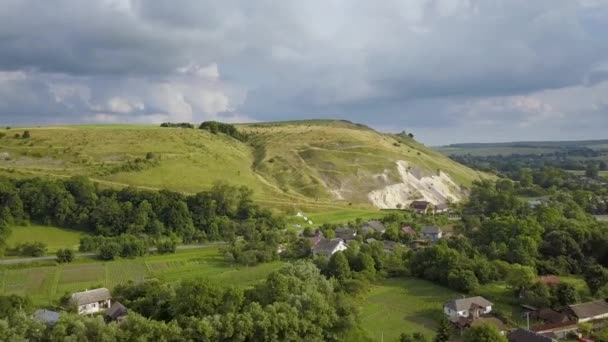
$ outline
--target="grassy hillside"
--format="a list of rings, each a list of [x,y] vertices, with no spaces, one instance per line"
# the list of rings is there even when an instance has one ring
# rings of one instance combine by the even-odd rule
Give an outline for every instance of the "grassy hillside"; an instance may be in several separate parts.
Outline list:
[[[239,129],[252,137],[244,143],[222,134],[214,134],[198,129],[166,128],[141,125],[99,125],[15,128],[3,131],[6,135],[0,139],[0,172],[15,177],[30,177],[36,175],[52,177],[68,177],[74,175],[85,175],[106,186],[124,186],[129,185],[153,189],[163,188],[191,193],[206,189],[219,180],[247,186],[253,189],[255,199],[274,207],[315,211],[335,210],[347,206],[369,206],[366,197],[367,192],[400,179],[396,176],[395,160],[405,160],[431,174],[441,170],[449,174],[460,184],[469,185],[478,175],[473,171],[406,137],[381,134],[364,126],[341,121],[320,120],[240,125]],[[32,138],[22,139],[13,136],[29,129]]]

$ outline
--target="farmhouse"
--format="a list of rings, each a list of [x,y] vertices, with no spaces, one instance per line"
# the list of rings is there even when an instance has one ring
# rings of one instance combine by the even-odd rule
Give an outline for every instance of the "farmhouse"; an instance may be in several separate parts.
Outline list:
[[[362,228],[363,232],[367,233],[374,232],[378,232],[382,234],[386,231],[386,229],[382,223],[379,221],[376,220],[372,221],[365,222]]]
[[[473,321],[479,319],[482,315],[490,313],[492,310],[493,303],[480,296],[472,297],[453,300],[444,304],[444,312],[452,323],[460,323],[463,321]]]
[[[577,322],[580,323],[597,320],[608,318],[608,302],[604,299],[600,299],[597,300],[579,304],[571,305],[570,304],[569,308],[573,314],[577,318]]]
[[[97,288],[99,289],[89,290],[82,292],[73,293],[70,298],[70,302],[77,307],[79,314],[90,314],[99,312],[105,310],[110,307],[111,303],[111,296],[109,290],[106,288]]]
[[[357,232],[353,229],[346,227],[340,227],[335,229],[335,237],[341,239],[345,242],[347,242],[355,239],[357,235]]]
[[[414,201],[410,204],[410,208],[416,213],[425,214],[427,214],[429,210],[433,211],[433,204],[427,201]]]
[[[312,252],[314,256],[318,255],[322,255],[328,257],[329,257],[339,251],[346,250],[348,247],[343,240],[338,238],[330,239],[322,239],[316,244],[312,247]]]
[[[431,241],[435,242],[441,239],[443,234],[442,230],[438,227],[434,226],[426,226],[422,228],[421,233],[422,237]]]
[[[519,328],[508,333],[507,336],[509,342],[557,342],[557,340],[553,338],[542,335],[532,331],[527,330]]]

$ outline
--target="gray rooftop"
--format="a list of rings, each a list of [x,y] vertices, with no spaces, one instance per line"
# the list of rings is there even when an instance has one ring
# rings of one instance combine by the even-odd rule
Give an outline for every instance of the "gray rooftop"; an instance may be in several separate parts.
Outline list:
[[[477,297],[472,297],[453,300],[445,304],[445,306],[453,310],[458,311],[464,311],[470,309],[472,305],[476,305],[482,307],[486,307],[494,305],[490,301],[480,296],[475,296]]]
[[[509,342],[556,342],[557,340],[531,331],[519,328],[507,334]]]
[[[382,223],[380,221],[374,220],[375,221],[370,221],[366,222],[363,226],[364,230],[367,229],[372,229],[376,231],[382,232],[386,230],[386,229]]]
[[[342,240],[338,238],[337,238],[329,240],[330,239],[322,239],[313,247],[313,251],[323,253],[331,253],[341,242],[342,244]]]
[[[568,306],[571,307],[570,308],[579,319],[592,318],[597,316],[602,315],[608,314],[608,302],[602,298],[598,300]]]
[[[115,320],[119,318],[120,317],[127,315],[128,311],[126,307],[119,302],[115,301],[112,305],[106,312],[105,315],[107,317]]]
[[[33,318],[36,320],[43,322],[47,324],[54,324],[58,321],[60,317],[59,313],[54,311],[43,309],[39,309],[34,312]]]
[[[78,292],[71,295],[71,299],[75,304],[79,306],[88,304],[95,303],[106,300],[111,299],[110,291],[106,288],[99,288],[97,289],[89,290],[82,292]]]
[[[433,226],[426,226],[422,228],[421,232],[424,234],[437,234],[441,232],[441,230],[439,227]]]

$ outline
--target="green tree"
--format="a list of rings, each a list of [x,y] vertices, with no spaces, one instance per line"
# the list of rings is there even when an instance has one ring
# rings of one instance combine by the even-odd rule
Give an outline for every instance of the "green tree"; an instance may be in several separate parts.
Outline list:
[[[589,163],[586,168],[585,173],[586,176],[590,178],[597,178],[599,175],[599,167],[597,163]]]
[[[508,342],[507,338],[501,334],[499,330],[495,326],[488,324],[483,324],[476,326],[472,327],[465,331],[463,335],[462,342]]]
[[[532,267],[519,265],[520,264],[513,264],[510,268],[506,276],[506,283],[519,295],[523,295],[536,281],[537,277],[535,271]]]
[[[586,283],[592,295],[595,295],[603,287],[608,283],[608,270],[602,266],[598,264],[594,264],[594,265],[586,267],[583,275]]]
[[[451,330],[452,330],[449,322],[446,316],[442,315],[439,323],[439,327],[437,331],[437,333],[434,339],[434,342],[448,342],[450,339],[451,334]]]
[[[555,296],[558,303],[563,306],[574,304],[579,301],[579,296],[577,291],[575,287],[568,283],[559,283],[555,289]]]
[[[449,272],[448,277],[448,285],[453,289],[467,293],[471,292],[479,286],[478,280],[473,271],[461,269],[457,269]]]
[[[29,139],[31,136],[29,130],[25,130],[22,135],[21,137],[24,139]]]
[[[98,256],[101,260],[112,260],[119,254],[121,250],[121,245],[118,243],[113,241],[109,241],[102,244],[99,249]]]
[[[349,264],[347,259],[345,255],[341,252],[337,252],[333,254],[329,260],[327,267],[327,271],[328,275],[335,278],[339,280],[343,280],[347,279],[351,277],[351,272]]]
[[[61,249],[57,250],[56,254],[57,260],[60,263],[68,263],[73,261],[75,257],[75,253],[72,249],[68,248],[64,248],[66,249]]]

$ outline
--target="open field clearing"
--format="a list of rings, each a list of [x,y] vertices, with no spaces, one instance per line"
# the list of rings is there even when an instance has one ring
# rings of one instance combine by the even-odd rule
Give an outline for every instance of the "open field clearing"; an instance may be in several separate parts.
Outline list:
[[[436,285],[430,282],[413,278],[397,278],[395,279],[387,279],[378,285],[374,285],[366,298],[361,311],[361,319],[363,327],[374,341],[379,341],[383,338],[387,341],[395,341],[402,332],[420,332],[430,337],[434,335],[438,320],[442,312],[442,308],[444,303],[460,295],[447,288]]]
[[[281,262],[274,262],[252,267],[247,267],[228,264],[219,253],[218,247],[200,249],[182,250],[170,255],[155,255],[132,259],[122,259],[109,262],[84,262],[60,265],[22,268],[0,267],[0,294],[17,294],[30,296],[37,305],[48,305],[54,303],[64,294],[102,286],[112,288],[119,284],[131,281],[136,282],[151,278],[156,278],[166,282],[173,282],[188,278],[207,277],[220,283],[247,286],[265,278],[269,273],[285,264]]]
[[[47,245],[48,249],[48,253],[52,254],[61,248],[71,248],[77,250],[79,245],[79,241],[80,237],[86,234],[80,231],[48,226],[34,225],[29,226],[15,226],[11,227],[11,232],[7,240],[7,244],[9,248],[13,247],[19,243],[30,242],[41,242]]]

